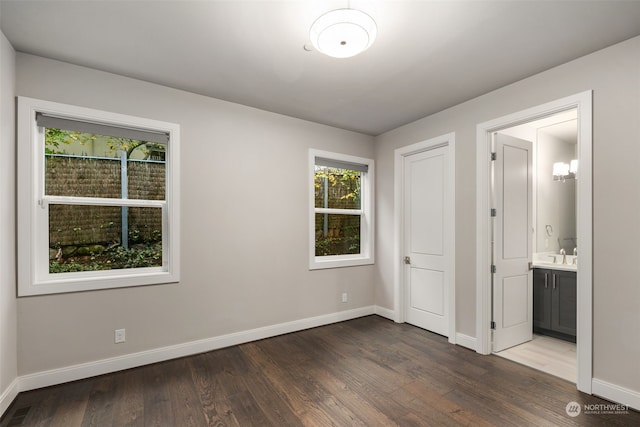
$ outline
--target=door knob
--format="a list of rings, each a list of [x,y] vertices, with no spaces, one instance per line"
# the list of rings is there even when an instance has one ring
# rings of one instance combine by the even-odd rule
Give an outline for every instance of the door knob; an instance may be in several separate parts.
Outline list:
[[[409,256],[405,256],[404,259],[404,264],[411,264],[411,261]]]

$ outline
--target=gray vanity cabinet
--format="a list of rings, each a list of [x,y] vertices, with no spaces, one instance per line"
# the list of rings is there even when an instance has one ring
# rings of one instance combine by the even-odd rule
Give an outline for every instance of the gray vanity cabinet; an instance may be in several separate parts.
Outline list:
[[[576,338],[577,288],[576,273],[571,271],[535,268],[533,272],[533,320],[534,332],[574,342]]]

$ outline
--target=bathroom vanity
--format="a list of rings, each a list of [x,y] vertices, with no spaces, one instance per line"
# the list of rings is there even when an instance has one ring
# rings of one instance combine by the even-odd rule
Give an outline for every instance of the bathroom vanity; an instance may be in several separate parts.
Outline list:
[[[577,288],[576,271],[575,265],[548,265],[543,268],[534,265],[533,274],[533,328],[535,333],[551,336],[576,343]]]

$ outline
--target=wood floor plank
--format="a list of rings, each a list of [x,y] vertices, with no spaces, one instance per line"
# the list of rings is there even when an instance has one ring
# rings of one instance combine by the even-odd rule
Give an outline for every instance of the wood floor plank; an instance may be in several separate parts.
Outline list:
[[[312,366],[320,368],[322,373],[326,372],[345,389],[365,402],[359,409],[371,408],[372,412],[362,416],[367,419],[378,413],[384,414],[382,421],[386,418],[393,419],[387,414],[401,414],[406,412],[405,408],[395,403],[389,396],[389,392],[383,391],[377,382],[371,382],[369,374],[364,375],[360,357],[350,357],[345,349],[336,349],[335,343],[325,342],[317,347],[317,352]],[[308,336],[302,340],[306,349],[309,345]],[[335,334],[341,336],[341,330]],[[323,352],[330,356],[322,356]],[[314,335],[314,342],[318,337]],[[350,395],[343,398],[348,399]]]
[[[20,394],[0,421],[0,427],[29,426],[99,427],[250,426],[438,426],[640,426],[640,413],[629,409],[627,414],[582,414],[573,419],[566,414],[566,403],[607,404],[604,400],[577,391],[574,384],[500,357],[485,356],[449,343],[446,338],[406,324],[397,324],[375,315],[344,322],[88,379]]]
[[[266,425],[293,426],[298,424],[298,419],[289,405],[273,392],[273,385],[263,377],[259,375],[249,375],[243,379],[252,397],[260,409],[266,421]]]
[[[117,375],[110,375],[96,378],[91,389],[88,400],[82,423],[83,427],[101,427],[112,426],[114,423],[114,414],[113,407],[118,400],[116,397],[118,393],[117,389],[120,383]]]
[[[172,406],[176,420],[180,420],[181,427],[195,427],[202,426],[206,420],[201,410],[199,398],[190,375],[189,360],[185,358],[175,360],[174,364],[176,368],[172,373],[171,378],[171,390]]]
[[[317,397],[310,394],[304,390],[309,388],[306,383],[309,378],[303,370],[296,366],[291,366],[287,364],[283,367],[279,362],[268,355],[261,346],[262,342],[243,345],[243,349],[247,354],[252,363],[261,370],[273,386],[273,391],[279,395],[292,409],[301,422],[301,424],[313,426],[314,425],[332,425],[331,418],[324,412],[321,409],[316,401]]]
[[[458,425],[491,426],[491,424],[476,414],[466,411],[464,406],[459,405],[454,401],[439,393],[427,383],[420,381],[416,381],[408,384],[395,392],[392,397],[396,401],[429,424],[436,425]]]
[[[64,394],[60,396],[58,405],[48,425],[52,427],[63,427],[81,425],[87,407],[91,385],[84,382],[76,382],[68,385]]]
[[[196,355],[190,358],[190,364],[191,378],[197,391],[201,405],[201,409],[207,426],[238,426],[239,424],[228,400],[224,394],[218,380],[217,375],[222,372],[221,368],[221,364],[217,363],[216,356],[220,356],[222,352],[212,352],[204,354]]]
[[[170,374],[173,367],[173,361],[151,365],[144,368],[145,376],[143,379],[144,383],[144,410],[145,426],[152,427],[161,427],[178,425],[172,405]]]
[[[121,385],[119,389],[120,396],[115,399],[113,410],[114,411],[113,426],[130,427],[139,427],[144,426],[144,384],[142,378],[143,370],[139,368],[125,371],[116,374]]]

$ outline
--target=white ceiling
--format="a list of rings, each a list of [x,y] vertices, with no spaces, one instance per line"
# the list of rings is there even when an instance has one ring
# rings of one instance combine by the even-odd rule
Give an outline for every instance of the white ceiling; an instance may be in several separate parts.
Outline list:
[[[573,59],[640,34],[640,1],[518,1],[370,1],[360,0],[242,1],[209,1],[97,0],[71,1],[0,0],[1,29],[16,50],[86,66],[337,127],[376,135]],[[373,46],[361,55],[346,59],[331,58],[314,51],[305,51],[310,26],[319,15],[331,9],[346,7],[349,3],[370,13],[378,24],[378,37]]]
[[[572,120],[566,121],[544,127],[538,130],[542,132],[553,136],[560,140],[569,144],[577,144],[578,140],[578,122],[576,118]]]

